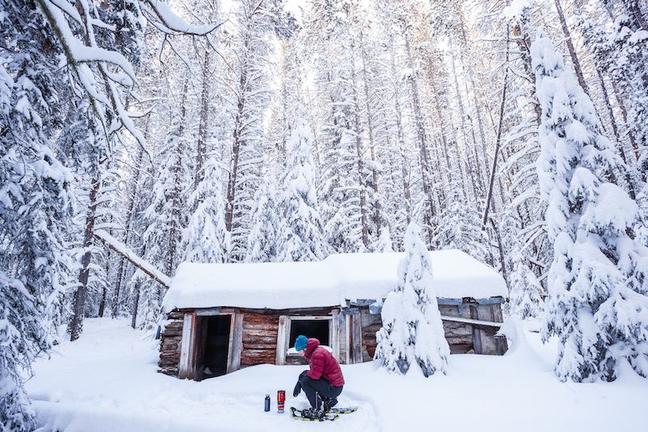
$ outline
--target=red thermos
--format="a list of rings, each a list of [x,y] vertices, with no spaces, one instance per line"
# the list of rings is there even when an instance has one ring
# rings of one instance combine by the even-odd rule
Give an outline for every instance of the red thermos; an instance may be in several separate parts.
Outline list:
[[[286,398],[285,390],[278,390],[277,393],[277,409],[278,413],[284,413],[285,398]]]

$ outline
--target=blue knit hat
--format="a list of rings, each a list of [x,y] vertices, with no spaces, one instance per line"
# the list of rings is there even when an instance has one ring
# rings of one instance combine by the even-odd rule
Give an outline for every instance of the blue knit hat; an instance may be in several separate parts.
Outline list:
[[[296,351],[301,351],[305,349],[307,345],[307,341],[308,341],[307,337],[303,335],[300,335],[296,338],[294,347]]]

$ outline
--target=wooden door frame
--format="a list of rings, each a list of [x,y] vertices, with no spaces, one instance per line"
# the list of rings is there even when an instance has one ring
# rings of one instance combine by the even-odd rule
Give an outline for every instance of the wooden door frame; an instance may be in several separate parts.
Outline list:
[[[290,347],[291,341],[289,340],[291,331],[291,324],[292,320],[329,320],[329,340],[331,348],[335,357],[339,359],[340,347],[340,342],[338,336],[338,321],[337,317],[339,310],[333,310],[330,315],[279,315],[279,322],[277,339],[276,358],[275,360],[277,365],[285,365],[287,352]]]
[[[178,377],[182,379],[195,379],[199,376],[196,369],[197,365],[198,333],[199,318],[203,317],[229,315],[230,317],[230,323],[226,373],[230,373],[240,368],[240,362],[242,347],[242,340],[243,314],[236,309],[228,308],[212,308],[196,310],[191,312],[185,313],[184,317],[182,338],[181,345],[181,352]]]

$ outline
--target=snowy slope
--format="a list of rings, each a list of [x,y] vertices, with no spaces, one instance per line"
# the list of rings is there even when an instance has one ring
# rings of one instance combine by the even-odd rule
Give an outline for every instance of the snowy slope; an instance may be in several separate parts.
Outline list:
[[[303,262],[212,264],[184,263],[180,265],[164,300],[165,309],[197,307],[233,306],[255,308],[288,308],[344,305],[346,299],[380,299],[397,286],[397,270],[403,253],[356,253],[352,254],[334,254],[319,262]],[[430,252],[433,269],[435,290],[438,296],[447,298],[507,296],[505,281],[495,270],[458,250],[443,250]]]
[[[648,430],[648,413],[645,408],[648,397],[648,383],[627,370],[617,382],[606,384],[562,384],[551,373],[552,346],[540,346],[534,334],[531,346],[519,346],[503,357],[465,355],[450,356],[448,375],[429,378],[391,376],[369,364],[342,366],[347,383],[341,405],[360,405],[360,411],[327,424],[296,422],[286,414],[271,413],[263,413],[263,400],[266,392],[274,396],[278,388],[288,390],[288,405],[303,406],[306,402],[303,394],[295,400],[291,395],[294,382],[302,368],[297,366],[256,366],[222,377],[200,382],[184,381],[156,373],[156,344],[128,327],[126,321],[86,320],[84,335],[75,343],[64,342],[49,360],[40,360],[35,366],[35,377],[27,384],[44,431],[78,432],[129,431],[145,432],[270,431],[415,431],[419,430],[505,432],[549,431],[553,432],[598,431],[632,432]]]

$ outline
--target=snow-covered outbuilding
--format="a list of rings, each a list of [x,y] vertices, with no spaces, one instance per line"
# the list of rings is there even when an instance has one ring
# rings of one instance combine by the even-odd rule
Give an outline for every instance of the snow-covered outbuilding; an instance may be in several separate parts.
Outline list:
[[[168,318],[161,333],[159,370],[164,373],[197,380],[231,372],[243,367],[259,364],[300,364],[304,359],[289,348],[298,334],[317,338],[330,349],[343,364],[357,363],[372,360],[376,345],[376,333],[381,327],[381,304],[386,295],[397,286],[397,270],[403,254],[397,253],[333,254],[320,262],[307,262],[212,264],[184,263],[179,266],[164,300],[164,307]],[[442,317],[446,337],[453,353],[503,354],[507,349],[505,339],[495,335],[502,320],[501,304],[507,293],[504,280],[495,270],[457,249],[429,252],[433,268],[433,283]]]

